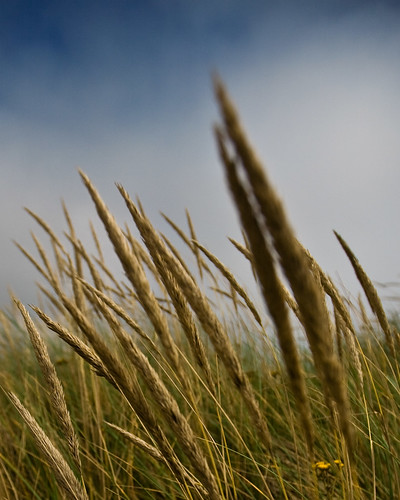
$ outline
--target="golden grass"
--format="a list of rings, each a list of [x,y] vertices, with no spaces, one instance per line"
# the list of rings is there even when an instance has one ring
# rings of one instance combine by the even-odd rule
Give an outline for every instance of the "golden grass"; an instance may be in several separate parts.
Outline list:
[[[79,172],[127,279],[118,279],[106,264],[97,233],[90,225],[97,256],[90,255],[77,235],[65,204],[63,208],[68,230],[65,236],[71,251],[41,217],[26,209],[50,240],[50,253],[35,234],[31,234],[39,258],[17,244],[46,282],[39,285],[43,304],[31,307],[39,321],[36,325],[19,299],[14,301],[29,337],[40,373],[14,333],[22,330],[16,314],[0,314],[3,335],[0,353],[7,361],[8,372],[1,373],[2,389],[32,434],[8,413],[0,414],[0,498],[128,498],[225,499],[396,498],[400,496],[399,451],[400,397],[396,345],[399,333],[390,324],[374,286],[343,239],[336,235],[352,264],[378,322],[376,328],[370,321],[361,302],[357,307],[345,300],[329,277],[297,239],[280,200],[249,143],[235,109],[222,83],[216,78],[215,89],[222,120],[215,128],[215,135],[228,186],[240,218],[244,242],[231,241],[251,266],[268,314],[261,310],[226,265],[198,241],[191,216],[187,213],[188,234],[164,214],[164,218],[188,248],[195,264],[195,272],[168,238],[156,230],[139,203],[134,203],[125,188],[117,186],[143,242],[136,239],[130,226],[120,227],[88,176]],[[72,350],[63,352],[47,332],[52,331]],[[360,333],[355,325],[356,314],[364,330]],[[299,343],[298,330],[303,332],[306,343]],[[36,455],[38,449],[49,469]],[[24,394],[23,404],[15,393]],[[35,408],[36,419],[27,408]]]
[[[85,490],[77,480],[74,474],[62,456],[36,421],[29,412],[22,404],[16,395],[11,392],[7,393],[10,400],[17,410],[31,431],[38,448],[42,452],[55,476],[57,482],[65,493],[67,498],[71,499],[84,500],[88,498]]]

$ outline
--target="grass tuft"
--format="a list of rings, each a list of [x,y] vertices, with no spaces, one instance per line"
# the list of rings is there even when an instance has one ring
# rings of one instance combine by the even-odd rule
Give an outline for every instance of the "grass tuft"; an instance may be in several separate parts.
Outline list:
[[[186,211],[187,231],[162,214],[191,254],[185,259],[170,239],[155,228],[138,200],[134,202],[123,186],[117,185],[132,222],[120,227],[88,176],[79,171],[124,274],[123,278],[110,272],[101,244],[102,238],[89,224],[96,255],[91,255],[78,236],[66,205],[62,204],[67,227],[62,239],[40,216],[26,209],[48,241],[44,243],[32,232],[36,255],[16,243],[41,276],[39,306],[31,306],[36,321],[16,297],[9,311],[0,312],[0,481],[0,497],[7,500],[39,498],[70,499],[203,499],[224,500],[259,499],[391,499],[400,498],[400,394],[397,346],[400,337],[397,324],[389,320],[375,287],[342,237],[335,233],[362,286],[375,319],[370,319],[361,300],[355,304],[345,297],[298,240],[281,201],[248,140],[236,110],[221,80],[214,78],[215,92],[222,120],[215,127],[216,142],[227,183],[240,220],[244,242],[229,239],[251,268],[265,307],[259,307],[231,270],[198,240],[190,214]]]

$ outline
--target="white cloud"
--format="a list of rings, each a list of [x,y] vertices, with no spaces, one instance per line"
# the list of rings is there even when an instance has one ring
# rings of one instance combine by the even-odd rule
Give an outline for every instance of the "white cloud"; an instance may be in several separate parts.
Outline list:
[[[283,197],[291,218],[304,244],[309,247],[321,264],[331,273],[338,271],[354,292],[356,281],[352,278],[350,267],[331,233],[331,229],[337,229],[348,241],[373,279],[380,281],[389,281],[398,277],[400,238],[395,228],[395,215],[398,210],[398,198],[400,147],[396,132],[400,125],[400,67],[397,56],[400,46],[400,36],[393,19],[383,16],[389,22],[385,30],[378,19],[374,26],[370,19],[365,27],[365,13],[340,22],[320,24],[303,36],[301,42],[283,57],[275,62],[263,63],[259,53],[249,61],[245,69],[236,74],[231,87],[253,141],[267,165],[271,177]],[[250,85],[246,77],[252,75]]]
[[[122,182],[132,196],[138,194],[155,225],[167,230],[157,211],[162,210],[184,226],[184,208],[190,209],[200,240],[244,277],[250,276],[247,266],[226,242],[225,235],[240,236],[237,220],[225,186],[210,128],[216,116],[208,73],[216,64],[235,100],[248,132],[282,197],[301,240],[331,274],[339,270],[344,282],[355,288],[350,268],[330,230],[337,229],[348,241],[373,279],[380,281],[393,280],[397,275],[400,241],[395,227],[398,199],[400,145],[397,139],[400,111],[399,89],[400,72],[398,57],[400,41],[393,11],[372,15],[370,10],[357,10],[353,16],[324,17],[313,13],[309,22],[305,11],[297,23],[298,8],[292,16],[282,12],[252,21],[254,30],[244,30],[243,39],[229,47],[229,35],[218,37],[214,31],[213,46],[201,40],[201,29],[213,27],[207,16],[198,22],[196,39],[189,48],[177,45],[178,37],[168,46],[168,40],[154,41],[153,51],[160,47],[160,68],[153,67],[158,62],[137,57],[141,47],[135,49],[135,66],[129,64],[129,46],[119,45],[126,35],[112,36],[119,23],[112,21],[109,34],[102,32],[103,22],[95,24],[90,38],[73,40],[83,44],[80,61],[59,63],[51,52],[32,51],[7,73],[6,99],[0,119],[1,169],[3,177],[0,189],[2,245],[1,281],[15,287],[23,300],[32,300],[31,282],[38,276],[9,243],[11,237],[28,244],[32,223],[19,207],[26,204],[45,218],[61,233],[65,228],[58,199],[64,197],[81,238],[88,236],[88,220],[96,215],[76,172],[77,165],[89,174],[120,223],[130,218],[115,188],[114,181]],[[114,42],[104,54],[110,36]]]

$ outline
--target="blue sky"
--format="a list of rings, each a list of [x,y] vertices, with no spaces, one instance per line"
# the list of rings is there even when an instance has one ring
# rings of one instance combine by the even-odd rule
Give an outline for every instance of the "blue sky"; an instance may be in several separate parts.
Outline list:
[[[300,240],[335,279],[339,276],[354,294],[358,289],[346,259],[331,231],[335,229],[346,239],[373,280],[383,282],[399,280],[400,233],[398,229],[400,170],[400,10],[397,2],[307,1],[186,1],[180,0],[56,2],[18,0],[0,3],[0,144],[1,148],[0,219],[1,230],[0,301],[6,303],[8,285],[26,302],[35,298],[33,282],[39,277],[11,243],[12,238],[33,250],[29,230],[42,234],[21,208],[27,206],[45,218],[61,236],[65,228],[59,199],[64,198],[81,239],[88,240],[88,220],[97,218],[76,171],[80,166],[90,177],[121,224],[130,219],[113,183],[121,182],[132,196],[138,195],[155,225],[172,236],[158,212],[164,211],[180,224],[185,225],[185,207],[190,210],[200,240],[252,287],[247,266],[229,245],[225,236],[241,237],[236,215],[227,192],[212,135],[212,124],[218,119],[209,75],[217,69],[236,103],[252,141],[284,201]],[[111,266],[120,271],[108,249]]]

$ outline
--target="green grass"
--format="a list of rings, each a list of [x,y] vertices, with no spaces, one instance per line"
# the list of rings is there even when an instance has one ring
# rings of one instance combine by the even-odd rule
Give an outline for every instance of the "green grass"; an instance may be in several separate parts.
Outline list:
[[[253,303],[226,268],[192,242],[196,238],[190,219],[188,232],[175,228],[192,253],[183,266],[170,252],[141,209],[120,189],[142,238],[141,243],[119,228],[88,178],[81,174],[127,277],[122,280],[110,274],[100,254],[89,256],[80,242],[67,213],[68,238],[63,244],[42,219],[31,213],[50,240],[46,246],[35,240],[38,258],[21,249],[40,272],[45,288],[41,310],[30,311],[37,327],[33,326],[19,301],[0,317],[0,499],[52,498],[129,499],[185,499],[198,498],[235,499],[399,499],[400,491],[399,333],[396,324],[389,325],[378,296],[344,242],[338,237],[359,277],[373,312],[366,314],[363,303],[353,304],[344,299],[295,238],[280,204],[252,153],[224,88],[217,82],[217,93],[223,124],[216,134],[221,156],[247,241],[242,253],[252,266],[266,306]],[[275,312],[279,310],[290,318],[289,329]],[[49,441],[37,443],[41,428]],[[59,339],[68,333],[75,335],[66,343]],[[26,417],[26,409],[31,413],[39,427]],[[74,455],[73,438],[78,442],[78,457]],[[57,382],[64,387],[55,398]],[[10,393],[16,394],[24,406],[20,406]],[[303,337],[292,344],[296,331]],[[236,149],[236,158],[229,156],[229,150]],[[41,343],[39,334],[44,339],[48,353]],[[62,454],[59,459],[51,444]],[[271,264],[266,280],[268,258]]]
[[[260,474],[267,473],[271,483],[275,485],[274,498],[286,498],[278,486],[281,480],[288,498],[308,498],[317,485],[320,498],[345,498],[346,480],[343,471],[334,465],[334,460],[343,457],[340,436],[332,431],[329,412],[325,404],[320,385],[310,362],[308,353],[304,352],[303,357],[317,434],[316,461],[330,462],[330,469],[317,471],[317,484],[313,484],[312,465],[308,460],[306,447],[296,416],[296,406],[290,391],[284,367],[279,363],[279,354],[269,342],[244,342],[238,348],[269,425],[274,442],[274,463],[268,463],[253,431],[251,421],[213,353],[213,374],[216,382],[219,404],[226,414],[217,411],[218,406],[201,388],[196,376],[189,370],[198,399],[196,408],[214,441],[212,448],[226,470],[218,472],[226,498],[264,498],[256,489],[264,490]],[[146,435],[123,397],[103,379],[96,376],[90,368],[55,339],[48,338],[47,342],[60,379],[64,387],[69,408],[80,442],[85,484],[91,498],[184,498],[179,486],[166,468],[122,437],[104,422],[111,422],[148,441]],[[394,362],[387,357],[384,344],[373,337],[373,344],[364,339],[363,356],[364,391],[360,394],[355,384],[354,371],[348,370],[348,384],[357,436],[356,464],[361,490],[366,498],[371,498],[375,489],[377,498],[396,498],[399,491],[398,477],[400,448],[399,387]],[[2,489],[2,498],[61,498],[51,471],[39,454],[32,437],[3,392],[1,396],[0,439]],[[68,451],[51,410],[44,381],[32,352],[23,338],[18,343],[20,348],[14,351],[3,337],[2,360],[2,385],[9,387],[20,396],[58,448],[68,457]],[[182,397],[171,387],[180,405],[195,425],[195,418]],[[14,341],[23,334],[15,325],[9,325]],[[252,335],[258,337],[264,335],[253,326]],[[170,441],[174,443],[174,435],[166,428]],[[158,414],[161,424],[163,415]],[[187,350],[184,342],[181,349]]]

